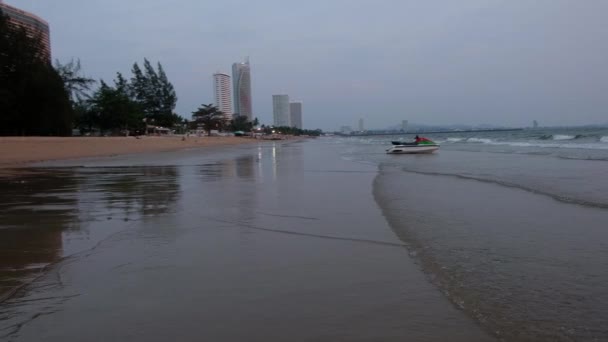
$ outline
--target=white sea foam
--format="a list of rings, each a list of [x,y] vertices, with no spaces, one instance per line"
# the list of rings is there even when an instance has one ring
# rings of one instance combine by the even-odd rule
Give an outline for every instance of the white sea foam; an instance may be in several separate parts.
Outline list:
[[[572,143],[547,143],[525,142],[501,141],[503,142],[492,142],[488,144],[495,145],[503,145],[515,147],[547,148],[566,149],[580,149],[603,150],[608,150],[608,145],[601,143],[582,143],[578,144]]]
[[[559,135],[553,135],[552,139],[555,140],[571,140],[576,138],[575,136],[569,135],[561,135],[557,134]]]
[[[451,138],[447,138],[447,141],[450,142],[459,142],[464,140],[464,138],[453,137]]]
[[[600,142],[608,143],[608,136],[603,136],[600,138]]]
[[[493,143],[493,140],[484,138],[479,138],[471,137],[473,138],[468,138],[467,141],[468,142],[484,143],[489,144]]]

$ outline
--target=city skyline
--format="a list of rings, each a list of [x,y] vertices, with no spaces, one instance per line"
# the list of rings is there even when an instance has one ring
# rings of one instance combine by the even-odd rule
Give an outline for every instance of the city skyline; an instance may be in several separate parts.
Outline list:
[[[108,81],[114,78],[117,70],[126,75],[133,63],[146,57],[162,63],[178,94],[177,113],[188,119],[204,98],[213,99],[213,88],[207,77],[221,65],[230,65],[241,56],[253,56],[255,77],[249,80],[254,97],[250,98],[254,114],[262,122],[272,122],[272,103],[268,99],[279,91],[306,99],[306,127],[331,130],[356,121],[360,113],[366,113],[366,128],[375,129],[397,124],[405,117],[412,123],[435,125],[441,124],[527,126],[534,119],[548,125],[607,124],[608,93],[608,46],[603,13],[608,13],[608,2],[596,1],[541,0],[533,2],[511,2],[492,0],[466,0],[441,4],[419,1],[369,3],[356,1],[346,9],[340,2],[294,4],[289,10],[265,0],[253,3],[198,2],[185,0],[178,7],[159,0],[144,2],[44,2],[33,0],[10,0],[11,5],[43,17],[52,25],[52,57],[62,62],[78,57],[87,76]],[[229,14],[230,20],[220,14],[202,22],[194,13]],[[314,17],[318,25],[313,28],[301,24],[306,16]],[[162,25],[157,19],[162,12]],[[365,21],[374,25],[361,25]]]

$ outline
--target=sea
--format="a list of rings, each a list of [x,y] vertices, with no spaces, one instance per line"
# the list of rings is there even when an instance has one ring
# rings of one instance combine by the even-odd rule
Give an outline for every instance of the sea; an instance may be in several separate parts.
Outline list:
[[[608,128],[560,128],[507,131],[461,132],[419,134],[442,145],[437,153],[422,155],[388,155],[382,152],[396,140],[410,141],[414,135],[341,137],[334,140],[341,148],[343,158],[376,165],[379,171],[373,189],[374,196],[395,233],[409,246],[410,253],[434,284],[459,308],[496,336],[507,341],[608,341],[608,214]]]

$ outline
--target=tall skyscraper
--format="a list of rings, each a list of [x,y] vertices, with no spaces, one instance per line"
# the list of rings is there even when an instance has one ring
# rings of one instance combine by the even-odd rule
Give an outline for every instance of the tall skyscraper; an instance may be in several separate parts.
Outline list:
[[[50,32],[48,23],[40,17],[12,6],[6,4],[1,0],[0,1],[0,12],[7,16],[9,24],[19,27],[24,28],[29,37],[40,37],[41,41],[42,58],[51,63]]]
[[[358,124],[358,130],[362,132],[365,131],[364,124],[364,119],[362,118],[360,118]]]
[[[273,122],[274,126],[280,126],[291,127],[290,116],[290,112],[289,95],[273,95]]]
[[[251,122],[252,118],[252,103],[251,80],[249,58],[244,63],[234,63],[232,66],[233,88],[234,104],[234,113],[240,115],[245,115]]]
[[[291,102],[290,105],[290,119],[291,127],[296,127],[294,128],[302,129],[302,103],[300,102]]]
[[[220,72],[213,74],[213,80],[214,96],[215,104],[220,111],[224,113],[227,119],[232,119],[232,113],[233,115],[232,106],[230,76],[226,74]]]

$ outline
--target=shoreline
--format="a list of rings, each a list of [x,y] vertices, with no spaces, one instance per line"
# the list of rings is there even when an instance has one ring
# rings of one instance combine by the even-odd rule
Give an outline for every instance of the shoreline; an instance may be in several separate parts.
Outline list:
[[[47,312],[7,336],[21,342],[44,340],[110,339],[140,331],[135,341],[165,340],[177,334],[180,339],[233,341],[308,340],[329,341],[358,339],[390,341],[414,340],[427,341],[496,341],[467,316],[459,311],[428,280],[388,224],[370,189],[379,172],[376,166],[339,158],[342,147],[318,140],[282,148],[283,143],[260,148],[255,145],[227,147],[218,153],[169,153],[161,158],[152,154],[100,162],[118,168],[97,168],[99,161],[85,161],[88,170],[43,170],[24,182],[30,190],[23,192],[21,182],[6,186],[3,197],[10,200],[3,222],[6,226],[18,218],[19,229],[0,229],[14,250],[17,240],[25,257],[12,259],[25,270],[62,256],[76,256],[47,269],[45,274],[22,290],[7,312],[13,314],[0,325],[10,327],[38,312]],[[28,259],[41,246],[52,253]],[[38,229],[41,224],[58,229]],[[269,320],[276,328],[266,329]]]
[[[259,142],[263,140],[244,137],[198,137],[192,136],[184,139],[180,136],[141,136],[137,138],[133,136],[127,137],[0,137],[0,175],[6,170],[24,167],[34,163],[49,161],[76,159],[94,157],[107,157],[119,155],[174,151],[191,148],[203,148],[247,144]]]

